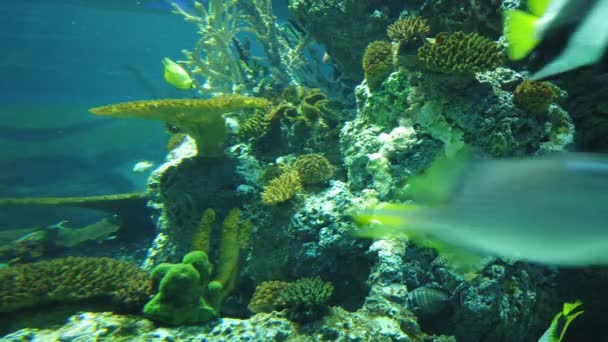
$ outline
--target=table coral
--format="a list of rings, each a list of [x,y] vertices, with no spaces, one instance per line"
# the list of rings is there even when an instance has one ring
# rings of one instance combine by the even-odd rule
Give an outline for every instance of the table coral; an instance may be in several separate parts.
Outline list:
[[[93,108],[89,110],[93,114],[105,116],[112,116],[121,118],[132,117],[164,121],[171,124],[192,137],[196,141],[199,155],[211,157],[222,155],[227,134],[224,119],[224,114],[250,108],[262,108],[269,105],[269,101],[263,98],[250,97],[238,95],[226,95],[207,99],[175,99],[149,100],[126,102]]]

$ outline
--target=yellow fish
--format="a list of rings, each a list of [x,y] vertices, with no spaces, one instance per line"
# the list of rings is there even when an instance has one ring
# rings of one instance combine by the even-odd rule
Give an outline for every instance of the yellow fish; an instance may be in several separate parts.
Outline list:
[[[169,58],[165,57],[162,62],[164,66],[164,77],[167,82],[177,88],[186,90],[194,88],[195,86],[192,79],[186,70],[178,64]]]

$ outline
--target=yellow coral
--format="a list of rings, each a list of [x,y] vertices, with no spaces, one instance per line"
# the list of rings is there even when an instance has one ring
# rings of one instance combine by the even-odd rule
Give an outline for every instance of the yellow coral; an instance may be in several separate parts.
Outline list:
[[[299,173],[295,170],[291,170],[285,172],[276,178],[270,181],[262,193],[262,202],[267,205],[271,205],[276,204],[290,200],[302,187],[302,185]]]
[[[218,156],[222,154],[226,137],[226,132],[223,114],[234,111],[250,108],[262,108],[268,106],[269,102],[267,99],[237,95],[226,95],[208,99],[175,99],[149,100],[119,103],[90,109],[92,114],[119,117],[133,117],[164,121],[173,125],[196,140],[200,155],[209,156]]]
[[[208,208],[203,212],[199,224],[195,229],[192,240],[191,251],[202,251],[209,254],[210,240],[213,224],[216,218],[214,209]]]
[[[298,171],[303,184],[317,184],[325,182],[330,179],[333,175],[334,170],[332,164],[323,156],[319,154],[306,154],[298,157],[293,167]]]
[[[392,53],[392,47],[391,43],[383,41],[374,41],[366,47],[363,58],[363,66],[364,72],[368,85],[371,89],[377,89],[393,70]]]
[[[391,41],[408,44],[423,41],[428,35],[430,31],[430,27],[426,19],[418,16],[413,16],[398,20],[394,23],[389,25],[387,29],[387,33]]]
[[[222,283],[222,298],[227,296],[231,292],[235,285],[238,275],[238,267],[240,260],[240,251],[247,247],[248,237],[250,230],[250,224],[239,225],[239,220],[241,212],[239,208],[233,208],[227,215],[222,224],[222,228],[220,240],[218,269],[215,281]]]
[[[276,309],[276,302],[281,292],[288,288],[290,284],[288,282],[278,281],[267,281],[258,285],[256,288],[248,306],[249,310],[254,313],[270,313]]]

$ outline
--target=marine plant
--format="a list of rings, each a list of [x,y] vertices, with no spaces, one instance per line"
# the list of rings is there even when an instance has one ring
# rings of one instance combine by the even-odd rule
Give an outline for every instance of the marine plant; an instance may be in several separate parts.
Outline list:
[[[502,65],[505,59],[505,54],[501,45],[496,42],[475,33],[465,34],[462,30],[454,33],[450,34],[444,32],[437,35],[433,43],[429,42],[425,43],[418,51],[418,58],[420,63],[428,69],[434,71],[449,74],[471,74],[484,71],[492,70]]]
[[[302,187],[302,182],[298,170],[290,170],[283,173],[276,178],[272,179],[264,189],[261,195],[262,197],[262,202],[267,205],[272,205],[284,202],[290,200]]]
[[[98,115],[111,116],[123,118],[128,117],[133,117],[163,121],[176,127],[193,138],[196,142],[199,156],[214,157],[219,156],[223,153],[227,132],[225,127],[224,114],[248,108],[262,108],[269,105],[269,101],[263,98],[250,97],[238,95],[226,95],[207,99],[177,99],[149,100],[119,103],[90,109],[91,113]]]
[[[545,114],[551,103],[555,102],[556,94],[552,85],[548,82],[526,80],[517,86],[513,94],[513,103],[519,108],[534,115],[540,115]]]
[[[219,303],[218,298],[219,294],[215,285],[210,283],[210,278],[213,268],[208,259],[207,254],[201,251],[194,251],[184,256],[182,263],[174,264],[164,263],[157,266],[152,270],[153,288],[158,292],[144,307],[143,313],[147,317],[155,321],[170,325],[177,325],[202,323],[219,317],[219,308],[210,303]]]
[[[99,301],[110,301],[117,311],[138,313],[152,294],[150,276],[133,263],[109,258],[83,257],[68,257],[47,261],[43,261],[0,269],[0,312],[11,312],[26,308],[34,307],[52,303],[62,304],[67,303]]]
[[[329,308],[328,303],[334,288],[332,284],[324,281],[318,276],[313,278],[301,278],[289,284],[279,295],[276,301],[276,307],[280,310],[286,310],[288,318],[293,321],[300,322],[308,322],[316,320],[322,317],[327,313]]]
[[[323,155],[317,154],[305,154],[307,155],[302,155],[297,158],[294,164],[294,168],[299,174],[302,184],[307,185],[319,184],[328,181],[333,175],[334,169],[331,163]]]
[[[392,41],[402,44],[414,44],[423,42],[430,32],[430,27],[426,19],[418,16],[413,16],[401,19],[387,26],[387,34]]]
[[[367,81],[368,85],[372,90],[377,89],[393,70],[392,53],[392,47],[391,43],[384,41],[375,41],[367,45],[363,57],[363,67],[365,78]]]

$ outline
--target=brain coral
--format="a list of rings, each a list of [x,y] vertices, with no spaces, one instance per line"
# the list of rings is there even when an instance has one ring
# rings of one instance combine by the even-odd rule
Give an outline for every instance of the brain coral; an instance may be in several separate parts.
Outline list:
[[[437,35],[433,43],[427,43],[418,50],[418,58],[421,64],[433,71],[451,74],[467,74],[484,71],[492,70],[500,66],[504,63],[505,55],[502,47],[496,42],[475,33],[466,34],[461,31],[452,34],[444,33]]]
[[[332,164],[323,156],[319,154],[307,154],[298,157],[294,165],[299,174],[303,184],[317,184],[325,182],[330,179],[333,175],[334,170]]]
[[[108,299],[116,306],[117,311],[138,312],[151,297],[151,281],[148,274],[133,263],[108,258],[80,257],[69,257],[58,259],[14,266],[0,270],[0,312],[10,312],[25,308],[38,306],[50,303],[60,303],[84,301],[96,299]]]
[[[363,67],[366,80],[370,89],[377,89],[393,70],[392,55],[392,47],[391,43],[384,41],[374,41],[366,47],[363,58]]]
[[[547,110],[550,104],[555,100],[556,96],[555,90],[549,82],[545,82],[526,80],[517,86],[514,92],[513,101],[516,106],[521,109],[530,113],[538,115],[544,114]]]

